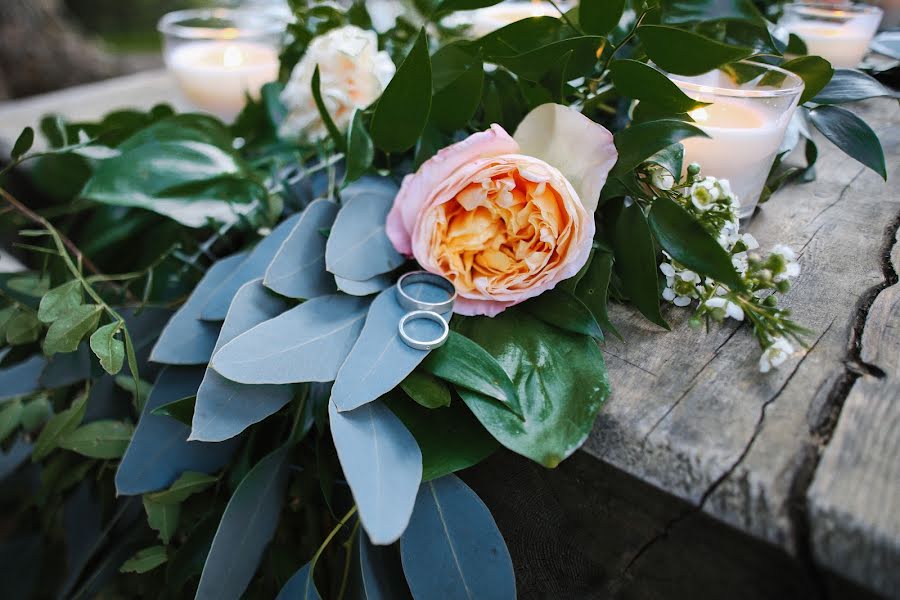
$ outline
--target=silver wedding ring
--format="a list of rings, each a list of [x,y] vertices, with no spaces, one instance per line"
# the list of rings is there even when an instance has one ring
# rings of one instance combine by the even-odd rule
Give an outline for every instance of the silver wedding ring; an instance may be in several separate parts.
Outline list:
[[[400,277],[396,284],[398,301],[403,308],[412,311],[428,311],[440,314],[450,312],[453,308],[457,294],[453,283],[447,279],[439,275],[425,271],[414,271],[405,274]],[[429,284],[438,287],[447,292],[448,298],[440,302],[428,302],[414,298],[409,294],[407,286],[415,283]]]
[[[449,327],[447,321],[439,314],[435,312],[426,310],[415,310],[404,315],[399,322],[399,333],[402,340],[410,347],[415,349],[428,351],[441,346],[447,341],[449,334]],[[439,336],[432,340],[418,340],[410,336],[406,331],[406,326],[409,322],[419,319],[431,320],[437,323],[441,326],[441,332]]]

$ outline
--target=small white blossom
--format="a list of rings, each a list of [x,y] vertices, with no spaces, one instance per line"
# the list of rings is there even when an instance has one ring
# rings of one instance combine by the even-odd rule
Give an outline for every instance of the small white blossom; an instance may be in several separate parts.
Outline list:
[[[759,361],[759,368],[760,372],[765,373],[769,372],[772,368],[776,368],[782,364],[793,354],[795,350],[788,340],[783,337],[776,337],[764,350]]]
[[[772,254],[781,256],[784,260],[785,264],[783,269],[774,275],[774,281],[783,281],[800,275],[800,266],[796,259],[796,253],[788,246],[779,244],[772,249]]]
[[[726,316],[741,322],[744,318],[744,313],[740,306],[722,297],[714,297],[705,301],[705,305],[709,308],[716,309],[720,309],[724,310]]]
[[[660,190],[671,190],[675,184],[675,179],[669,171],[661,166],[656,164],[651,164],[646,170],[650,176],[651,184]]]
[[[662,273],[668,278],[675,276],[676,272],[673,266],[670,263],[662,262],[659,267]]]
[[[693,184],[690,189],[690,194],[692,203],[699,211],[706,211],[710,209],[720,197],[721,192],[715,179],[707,176],[703,180]]]

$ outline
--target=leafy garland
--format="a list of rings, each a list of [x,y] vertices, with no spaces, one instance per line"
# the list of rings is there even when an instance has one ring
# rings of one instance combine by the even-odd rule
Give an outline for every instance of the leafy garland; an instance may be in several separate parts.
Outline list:
[[[883,154],[871,128],[837,104],[890,93],[861,71],[833,70],[821,57],[780,58],[787,47],[749,2],[590,2],[563,15],[525,19],[473,41],[440,24],[440,16],[496,2],[418,2],[418,23],[403,18],[377,39],[399,67],[377,102],[353,113],[344,129],[335,123],[317,67],[309,88],[327,137],[291,139],[279,134],[292,109],[283,103],[285,84],[315,39],[346,25],[372,29],[364,2],[347,11],[297,2],[283,57],[282,81],[267,85],[230,128],[203,114],[173,114],[169,107],[113,113],[98,123],[41,122],[50,150],[29,154],[35,134],[28,128],[16,143],[0,195],[11,209],[31,271],[1,276],[0,332],[9,346],[0,351],[0,475],[18,530],[8,544],[22,563],[21,594],[87,597],[106,587],[128,596],[186,595],[196,588],[196,597],[367,597],[443,597],[466,586],[477,597],[515,597],[515,580],[508,551],[485,505],[454,473],[478,463],[501,445],[552,468],[581,445],[610,392],[598,340],[617,333],[606,312],[609,299],[628,301],[653,323],[666,327],[660,300],[697,307],[692,323],[746,317],[763,347],[762,370],[785,360],[804,332],[775,300],[798,269],[788,248],[758,257],[753,239],[737,232],[736,203],[725,182],[702,176],[693,164],[682,181],[682,139],[702,134],[684,114],[693,106],[649,61],[673,73],[700,73],[751,56],[791,69],[805,80],[804,108],[770,177],[766,197],[791,178],[811,177],[816,152],[805,126],[810,123],[850,155],[885,176]],[[513,132],[534,108],[560,103],[614,130],[618,159],[600,198],[592,256],[574,278],[493,318],[453,316],[448,344],[429,353],[404,347],[395,334],[402,311],[392,295],[396,275],[414,266],[390,246],[382,230],[402,176],[414,172],[438,151],[496,123]],[[805,138],[807,167],[784,167],[780,159]],[[32,158],[31,186],[13,178],[13,168]],[[114,576],[163,570],[165,577]]]

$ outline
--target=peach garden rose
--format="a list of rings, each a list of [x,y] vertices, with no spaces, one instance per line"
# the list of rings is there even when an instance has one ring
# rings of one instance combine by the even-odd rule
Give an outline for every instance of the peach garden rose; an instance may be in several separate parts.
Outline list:
[[[595,230],[594,214],[605,179],[618,158],[610,131],[570,108],[555,104],[544,104],[525,116],[512,138],[499,124],[442,150],[404,180],[387,219],[386,232],[398,252],[415,258],[422,268],[450,279],[459,294],[455,312],[465,315],[497,315],[506,308],[543,293],[576,274],[588,259]]]

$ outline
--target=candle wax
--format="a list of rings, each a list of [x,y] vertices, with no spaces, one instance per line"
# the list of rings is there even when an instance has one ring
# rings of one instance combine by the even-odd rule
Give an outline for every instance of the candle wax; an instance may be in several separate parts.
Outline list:
[[[210,112],[224,119],[233,119],[244,106],[247,94],[257,99],[262,85],[277,78],[279,63],[278,54],[275,48],[259,43],[235,40],[225,41],[194,42],[183,44],[173,49],[168,56],[168,64],[188,99],[199,108]]]
[[[856,67],[866,54],[873,33],[861,27],[852,26],[852,23],[842,24],[821,22],[812,22],[794,23],[787,26],[788,31],[795,34],[803,40],[807,47],[807,54],[820,56],[831,62],[834,67],[852,68]]]

